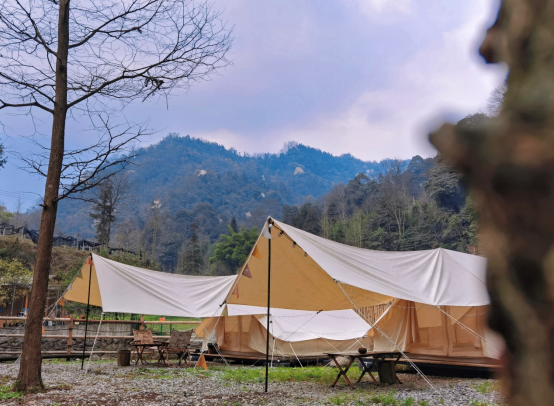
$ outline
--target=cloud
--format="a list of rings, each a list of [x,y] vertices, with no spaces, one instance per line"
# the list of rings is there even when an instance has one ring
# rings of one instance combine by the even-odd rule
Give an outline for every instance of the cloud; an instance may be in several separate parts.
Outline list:
[[[141,122],[149,118],[149,126],[159,132],[143,141],[147,144],[156,142],[170,132],[204,138],[245,152],[276,152],[288,141],[296,141],[337,154],[350,153],[364,159],[379,159],[396,156],[406,158],[415,154],[430,155],[435,154],[425,138],[430,126],[445,114],[458,118],[483,108],[490,91],[505,78],[505,72],[500,68],[486,67],[476,55],[478,38],[492,19],[498,0],[468,0],[460,2],[428,0],[270,0],[264,1],[238,0],[215,0],[215,8],[223,11],[222,17],[234,28],[235,41],[230,56],[234,64],[208,80],[194,83],[188,93],[176,93],[166,101],[131,104],[124,113],[130,121]],[[31,185],[29,176],[12,166],[1,174],[9,178],[9,190],[20,190],[20,185],[30,185],[26,190],[44,191]],[[84,142],[76,127],[68,132],[68,142]],[[40,132],[47,134],[50,130],[50,124],[40,123]],[[15,122],[13,128],[21,129]]]
[[[414,27],[405,26],[413,42],[420,42],[403,59],[395,54],[395,49],[391,47],[389,56],[384,52],[378,68],[360,74],[375,75],[374,81],[361,79],[358,85],[339,93],[338,98],[344,97],[341,103],[337,103],[326,109],[315,100],[306,100],[311,95],[302,92],[301,88],[290,87],[290,104],[297,103],[297,110],[311,110],[295,118],[288,114],[289,121],[275,125],[271,128],[260,128],[254,143],[249,129],[229,131],[229,137],[222,128],[215,132],[201,132],[200,136],[249,152],[277,151],[285,142],[294,140],[338,154],[349,153],[361,158],[376,160],[386,157],[397,157],[408,158],[416,154],[431,156],[437,153],[427,140],[427,133],[445,116],[460,118],[483,109],[490,92],[504,79],[506,72],[502,67],[486,67],[477,55],[479,36],[490,17],[490,3],[472,1],[462,10],[441,10],[447,17],[434,16],[430,19],[440,25],[428,33],[413,33]],[[455,18],[451,15],[457,12],[465,18],[450,27],[441,27],[442,19]],[[374,1],[372,6],[385,7],[385,1]],[[397,38],[383,40],[397,46]],[[318,82],[321,86],[332,87],[323,80]],[[400,45],[397,49],[404,51],[411,48]],[[330,76],[329,81],[337,80],[337,76]],[[417,15],[422,10],[413,10]]]
[[[375,12],[380,14],[383,13],[392,12],[409,13],[411,10],[412,0],[357,0],[359,6],[362,12],[369,15],[373,15]]]

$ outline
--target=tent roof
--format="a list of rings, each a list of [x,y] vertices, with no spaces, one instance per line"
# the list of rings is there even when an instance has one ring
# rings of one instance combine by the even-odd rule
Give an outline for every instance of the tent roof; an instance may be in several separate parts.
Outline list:
[[[374,251],[345,245],[319,237],[274,220],[272,232],[271,308],[325,311],[352,309],[387,303],[396,298],[432,305],[477,306],[490,304],[485,285],[486,258],[442,249],[405,252]],[[228,305],[267,306],[267,293],[268,239],[261,237],[246,261],[252,278],[240,274],[222,277],[176,275],[148,270],[123,264],[92,254],[93,264],[88,260],[64,296],[66,300],[87,303],[89,272],[92,276],[90,304],[103,307],[103,311],[191,317],[211,317],[223,311],[221,305],[229,296]]]
[[[96,254],[92,254],[93,261],[88,260],[83,266],[80,274],[73,282],[64,296],[65,300],[87,303],[88,295],[89,273],[92,273],[90,304],[102,307],[103,311],[171,316],[194,317],[209,317],[219,312],[222,304],[232,287],[237,275],[219,277],[182,275],[153,271],[124,264],[104,258]]]
[[[389,302],[393,297],[433,305],[474,306],[490,304],[485,284],[486,259],[478,256],[456,252],[440,248],[432,250],[400,252],[375,251],[349,246],[325,239],[274,220],[272,232],[272,273],[271,277],[272,295],[272,306],[287,309],[320,310],[336,310],[369,306]],[[238,283],[237,295],[232,295],[228,303],[265,306],[267,285],[268,241],[265,237],[258,240],[257,256],[250,255],[247,262],[253,278],[241,277]]]

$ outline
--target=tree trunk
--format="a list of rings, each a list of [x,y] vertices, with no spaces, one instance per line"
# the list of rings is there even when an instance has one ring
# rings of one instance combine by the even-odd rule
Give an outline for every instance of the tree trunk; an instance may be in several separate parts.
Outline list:
[[[29,309],[25,327],[24,341],[18,378],[15,388],[20,391],[44,390],[41,374],[41,345],[43,316],[47,294],[49,273],[51,262],[53,238],[58,205],[57,200],[59,189],[61,172],[64,155],[65,127],[67,108],[67,68],[69,37],[69,12],[70,0],[60,0],[59,6],[58,39],[56,71],[56,86],[51,143],[51,147],[40,228],[36,259],[33,276],[33,285],[30,297]]]
[[[396,384],[397,380],[395,368],[396,362],[392,361],[377,361],[377,368],[378,372],[379,380],[381,384]]]
[[[489,29],[480,51],[489,63],[505,62],[509,65],[508,87],[500,115],[482,123],[477,128],[463,129],[446,125],[431,136],[431,140],[444,157],[464,172],[471,185],[473,196],[480,215],[480,238],[483,250],[488,258],[487,284],[491,298],[490,326],[502,335],[506,343],[503,356],[506,393],[512,406],[545,406],[553,404],[554,394],[554,219],[552,212],[554,205],[554,74],[554,8],[552,3],[533,0],[504,0],[496,23]]]

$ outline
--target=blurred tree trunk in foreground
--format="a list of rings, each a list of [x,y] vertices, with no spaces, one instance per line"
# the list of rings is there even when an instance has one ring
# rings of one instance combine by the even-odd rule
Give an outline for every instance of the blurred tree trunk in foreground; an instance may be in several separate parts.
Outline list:
[[[489,259],[487,282],[492,302],[490,321],[491,327],[501,333],[507,344],[504,356],[508,397],[511,405],[551,405],[554,398],[554,104],[554,1],[522,0],[504,0],[497,20],[488,31],[480,51],[488,63],[506,62],[510,70],[504,103],[498,116],[484,122],[475,128],[455,128],[447,124],[431,136],[431,140],[443,156],[463,171],[470,183],[480,217],[483,247]]]

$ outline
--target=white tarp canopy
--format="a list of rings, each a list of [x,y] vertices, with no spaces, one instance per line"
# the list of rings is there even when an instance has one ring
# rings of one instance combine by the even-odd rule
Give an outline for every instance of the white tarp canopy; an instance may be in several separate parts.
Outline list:
[[[468,306],[488,305],[490,301],[485,282],[487,261],[484,257],[439,248],[431,250],[399,252],[376,251],[349,246],[313,235],[280,222],[274,221],[283,230],[301,247],[333,278],[356,287],[401,299],[433,305]]]
[[[83,267],[80,274],[74,281],[64,296],[66,300],[74,301],[87,304],[88,297],[89,274],[92,274],[91,287],[91,304],[102,308],[104,312],[114,312],[187,317],[210,317],[221,312],[221,306],[229,293],[237,275],[219,277],[182,275],[153,271],[124,264],[104,258],[96,254],[92,254],[92,264],[88,260]]]

